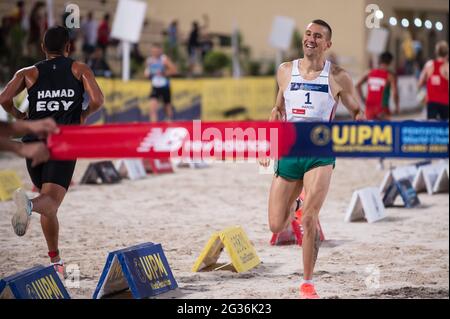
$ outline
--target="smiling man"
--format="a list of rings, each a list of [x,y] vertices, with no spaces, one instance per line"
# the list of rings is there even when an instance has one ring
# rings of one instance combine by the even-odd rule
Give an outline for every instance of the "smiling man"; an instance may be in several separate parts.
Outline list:
[[[333,120],[339,99],[349,111],[354,120],[365,120],[364,115],[357,101],[356,94],[352,80],[348,73],[341,68],[327,61],[325,57],[326,53],[331,46],[332,29],[324,20],[313,20],[306,28],[303,39],[304,57],[290,62],[282,63],[277,72],[277,81],[279,89],[275,105],[270,116],[270,121],[304,122],[308,121],[329,122]],[[320,241],[320,235],[316,228],[319,213],[328,191],[335,162],[335,157],[320,158],[316,157],[301,158],[282,158],[277,161],[270,191],[268,207],[269,225],[272,232],[279,233],[288,227],[293,219],[296,208],[296,199],[304,187],[305,191],[302,213],[303,241],[302,245],[303,257],[303,281],[300,287],[300,298],[318,298],[312,279],[314,266],[317,258]],[[264,166],[269,166],[269,159],[264,159],[259,162]]]

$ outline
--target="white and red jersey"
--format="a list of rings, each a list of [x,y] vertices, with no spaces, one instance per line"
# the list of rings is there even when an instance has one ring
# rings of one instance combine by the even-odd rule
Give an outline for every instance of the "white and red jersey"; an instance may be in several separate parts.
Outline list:
[[[445,63],[443,61],[435,60],[433,62],[433,71],[432,75],[428,78],[427,83],[427,101],[441,104],[445,105],[449,105],[449,81],[441,75],[440,70],[441,66]]]
[[[283,93],[285,104],[286,118],[288,122],[314,121],[329,122],[334,118],[337,104],[332,94],[329,83],[329,74],[331,65],[330,61],[326,61],[323,69],[319,76],[313,80],[306,80],[299,74],[299,65],[300,59],[292,61],[291,79],[288,86]]]

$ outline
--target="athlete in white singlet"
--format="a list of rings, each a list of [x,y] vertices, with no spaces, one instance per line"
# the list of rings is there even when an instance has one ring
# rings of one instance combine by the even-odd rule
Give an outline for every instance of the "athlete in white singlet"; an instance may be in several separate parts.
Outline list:
[[[307,26],[303,39],[304,58],[281,64],[277,72],[277,80],[279,89],[275,106],[272,111],[270,120],[275,121],[279,120],[292,122],[311,121],[330,122],[334,117],[337,103],[340,99],[343,104],[350,112],[354,120],[365,120],[364,115],[358,104],[353,83],[348,73],[325,59],[326,51],[332,46],[331,39],[332,32],[329,25],[323,20],[315,20]],[[270,230],[274,233],[278,233],[287,228],[293,217],[295,200],[305,187],[305,196],[302,208],[302,216],[303,238],[302,246],[303,258],[303,281],[300,287],[300,298],[318,298],[312,279],[313,271],[317,257],[320,242],[316,228],[319,212],[327,194],[335,161],[334,157],[321,158],[315,157],[283,158],[277,161],[269,196],[269,206],[268,210]],[[264,166],[269,166],[269,159],[264,159],[259,162]]]

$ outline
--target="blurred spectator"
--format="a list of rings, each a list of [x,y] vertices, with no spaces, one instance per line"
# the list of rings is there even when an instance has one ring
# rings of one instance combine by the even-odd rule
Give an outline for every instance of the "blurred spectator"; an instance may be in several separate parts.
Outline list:
[[[166,49],[168,56],[175,61],[179,61],[178,42],[178,22],[177,20],[173,20],[167,29],[167,31],[163,33],[167,36]]]
[[[200,45],[201,55],[201,59],[203,65],[205,57],[213,48],[213,42],[211,36],[207,33],[203,33],[205,34],[202,34]]]
[[[404,73],[407,75],[412,75],[414,72],[414,64],[415,54],[413,42],[411,34],[407,32],[406,31],[404,39],[401,45],[403,52],[403,53],[405,60],[404,69]]]
[[[88,14],[87,19],[82,23],[81,28],[83,39],[82,51],[83,51],[85,61],[87,61],[90,56],[94,51],[96,47],[97,41],[97,30],[98,26],[97,22],[93,18],[93,13],[91,10]]]
[[[12,14],[12,16],[15,20],[15,23],[18,23],[23,30],[27,30],[28,28],[26,20],[25,5],[24,1],[17,1],[16,4],[16,6]]]
[[[5,39],[7,46],[9,52],[7,53],[8,59],[8,65],[12,70],[16,70],[23,67],[23,62],[24,46],[27,32],[24,28],[23,20],[25,19],[25,7],[23,1],[17,1],[16,6],[11,13],[8,23],[7,38]]]
[[[204,24],[201,27],[196,20],[192,24],[192,28],[189,35],[187,46],[188,55],[189,59],[189,73],[192,73],[194,68],[195,64],[198,63],[199,58],[199,54],[201,54],[202,49],[200,40],[206,29],[209,25],[209,19],[207,15],[203,15]]]
[[[169,48],[173,48],[177,46],[178,44],[178,22],[179,21],[175,20],[170,23],[170,24],[167,31],[168,40]]]
[[[29,21],[29,31],[27,44],[28,46],[28,54],[36,60],[40,60],[44,58],[44,55],[41,49],[41,43],[45,32],[47,28],[46,6],[44,2],[38,0],[34,5],[31,11]]]
[[[197,49],[199,46],[199,28],[198,24],[195,20],[192,24],[192,29],[191,29],[187,45],[187,49],[188,53],[189,61],[190,64],[194,64],[196,61]]]
[[[97,45],[102,49],[103,55],[104,56],[105,56],[110,40],[110,28],[109,24],[110,16],[108,13],[104,15],[103,19],[100,24],[97,31]]]
[[[104,57],[102,48],[101,48],[97,46],[94,50],[94,51],[88,59],[87,61],[87,65],[91,68],[95,76],[111,77],[113,75],[112,74],[111,70]]]

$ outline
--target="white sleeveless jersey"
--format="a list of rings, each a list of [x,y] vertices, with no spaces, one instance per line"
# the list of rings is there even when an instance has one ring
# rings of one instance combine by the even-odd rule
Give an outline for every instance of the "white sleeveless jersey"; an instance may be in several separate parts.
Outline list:
[[[337,103],[332,95],[329,83],[329,74],[331,63],[326,61],[324,68],[319,76],[313,80],[306,80],[300,75],[298,65],[300,60],[294,60],[292,64],[291,80],[288,86],[283,93],[285,104],[286,118],[288,122],[312,121],[329,122],[334,118]]]

